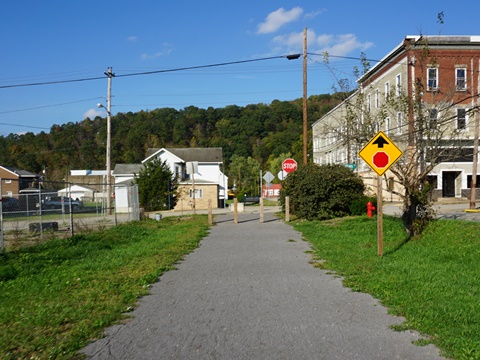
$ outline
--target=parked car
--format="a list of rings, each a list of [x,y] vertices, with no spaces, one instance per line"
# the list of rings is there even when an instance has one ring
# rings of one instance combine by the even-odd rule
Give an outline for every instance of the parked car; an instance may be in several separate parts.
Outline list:
[[[83,208],[83,202],[66,197],[50,197],[42,201],[42,208],[45,209],[62,209],[62,207],[66,209],[67,211],[70,207],[70,203],[71,203],[71,207],[73,211],[79,210],[79,209]]]
[[[19,209],[19,203],[18,199],[11,197],[3,197],[1,203],[2,201],[2,210],[5,212],[9,212],[18,211]]]

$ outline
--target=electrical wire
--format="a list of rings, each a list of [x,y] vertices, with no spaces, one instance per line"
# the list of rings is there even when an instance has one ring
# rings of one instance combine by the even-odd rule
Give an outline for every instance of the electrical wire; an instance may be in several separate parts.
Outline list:
[[[263,61],[284,58],[290,59],[290,57],[294,55],[282,55],[280,56],[276,56],[245,60],[236,61],[194,66],[169,69],[157,70],[115,75],[116,78],[127,77],[165,73],[209,68],[220,67],[230,65],[241,64],[246,63]],[[52,81],[48,81],[32,83],[16,84],[4,85],[0,85],[0,89],[23,87],[40,86],[47,85],[68,83],[81,82],[104,79],[106,78],[102,76],[96,77],[91,77],[75,79]]]
[[[26,111],[35,110],[46,108],[56,107],[66,105],[77,103],[90,101],[99,99],[103,99],[105,97],[101,96],[103,97],[97,97],[86,99],[61,103],[49,105],[40,106],[13,110],[4,111],[0,111],[0,114],[4,114],[11,113]]]

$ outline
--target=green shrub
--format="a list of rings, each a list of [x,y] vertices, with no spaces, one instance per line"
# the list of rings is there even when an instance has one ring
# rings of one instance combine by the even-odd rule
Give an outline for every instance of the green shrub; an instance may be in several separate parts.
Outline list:
[[[298,217],[310,220],[317,219],[321,220],[350,215],[352,202],[357,201],[362,198],[365,188],[363,181],[353,171],[346,167],[341,165],[325,165],[319,166],[315,164],[308,164],[299,167],[295,172],[289,174],[284,183],[280,195],[280,202],[283,206],[285,196],[290,196],[290,212]]]
[[[364,195],[357,198],[352,200],[352,201],[349,208],[350,210],[350,214],[353,215],[362,215],[366,214],[366,206],[368,202],[372,202],[373,205],[376,209],[377,205],[377,201],[376,197],[366,196],[368,195]]]

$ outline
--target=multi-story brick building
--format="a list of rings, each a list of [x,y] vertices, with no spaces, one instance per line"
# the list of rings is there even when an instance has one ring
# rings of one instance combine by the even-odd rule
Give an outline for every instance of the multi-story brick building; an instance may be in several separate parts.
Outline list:
[[[361,174],[368,176],[370,169],[358,156],[359,151],[377,131],[382,130],[405,151],[404,159],[416,159],[420,171],[427,171],[429,183],[433,184],[435,197],[469,197],[472,175],[472,165],[474,149],[475,126],[480,90],[480,36],[407,36],[402,42],[357,80],[358,89],[338,106],[313,124],[313,159],[317,164],[334,163],[348,164]],[[391,173],[387,172],[387,177],[394,178]]]

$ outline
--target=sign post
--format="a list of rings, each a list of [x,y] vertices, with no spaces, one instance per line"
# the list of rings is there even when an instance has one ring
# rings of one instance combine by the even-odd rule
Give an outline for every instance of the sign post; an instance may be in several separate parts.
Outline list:
[[[362,148],[358,155],[377,173],[377,231],[378,253],[379,256],[383,256],[383,197],[382,180],[381,176],[404,154],[388,137],[384,132],[380,131]]]

